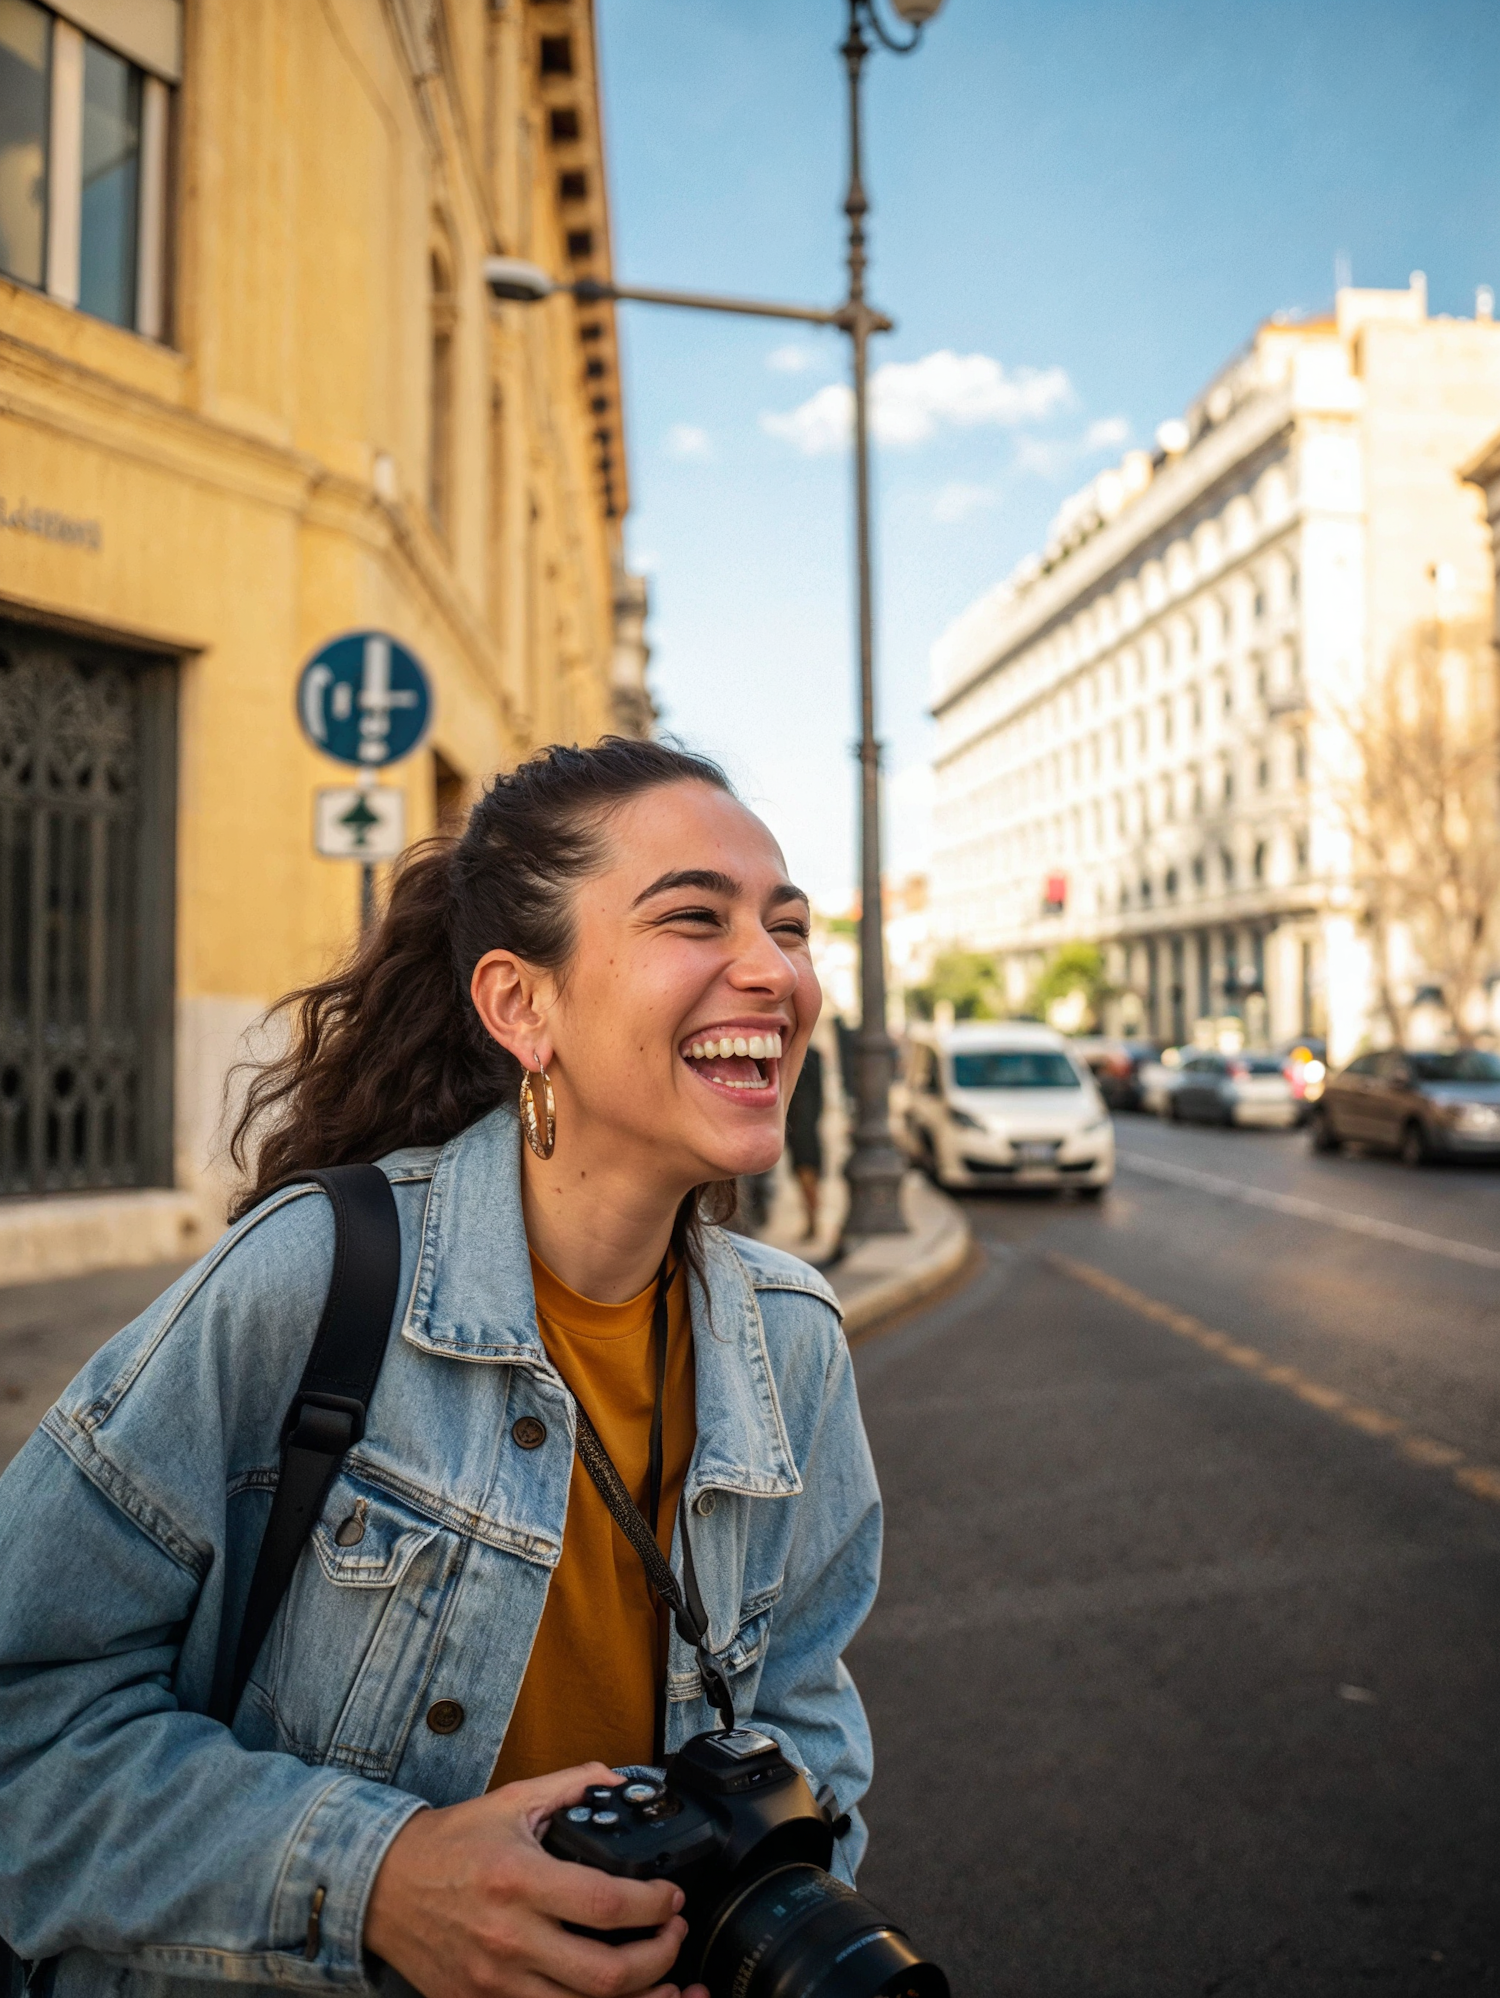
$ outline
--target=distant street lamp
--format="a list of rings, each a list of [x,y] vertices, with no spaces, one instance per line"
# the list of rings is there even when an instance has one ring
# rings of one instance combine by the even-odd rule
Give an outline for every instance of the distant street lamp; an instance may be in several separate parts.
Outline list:
[[[848,0],[848,33],[840,48],[848,78],[849,178],[844,209],[848,222],[846,300],[833,310],[583,279],[560,283],[539,266],[517,258],[495,257],[485,260],[484,278],[495,299],[532,305],[560,292],[581,302],[630,301],[836,326],[850,336],[852,352],[861,786],[859,809],[861,909],[860,926],[861,1028],[856,1042],[855,1091],[857,1106],[851,1153],[846,1168],[850,1198],[844,1233],[848,1239],[906,1231],[898,1195],[905,1165],[891,1137],[889,1107],[894,1051],[887,1029],[881,883],[880,748],[875,732],[873,587],[871,562],[868,426],[868,344],[871,334],[892,331],[894,322],[868,305],[865,294],[867,198],[863,184],[861,90],[864,63],[873,48],[864,31],[867,26],[881,45],[896,54],[912,53],[943,0],[888,0],[894,11],[912,31],[908,41],[895,40],[883,24],[875,0]]]

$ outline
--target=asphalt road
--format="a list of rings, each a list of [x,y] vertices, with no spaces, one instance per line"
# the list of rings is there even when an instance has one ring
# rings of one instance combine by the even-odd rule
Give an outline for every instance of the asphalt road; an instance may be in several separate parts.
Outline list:
[[[1183,1129],[1122,1117],[1117,1188],[1098,1210],[1057,1197],[969,1196],[984,1267],[965,1291],[857,1349],[862,1398],[889,1511],[882,1596],[849,1659],[871,1711],[878,1757],[864,1888],[949,1969],[956,1992],[1029,1998],[1500,1991],[1500,1172],[1309,1156],[1301,1135]]]

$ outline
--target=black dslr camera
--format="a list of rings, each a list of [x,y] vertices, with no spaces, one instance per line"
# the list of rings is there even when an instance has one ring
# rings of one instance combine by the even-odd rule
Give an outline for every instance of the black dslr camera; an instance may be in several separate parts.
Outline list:
[[[590,1787],[582,1803],[555,1816],[542,1843],[551,1854],[630,1879],[668,1878],[683,1889],[689,1932],[670,1978],[681,1986],[702,1981],[713,1998],[949,1998],[949,1984],[868,1901],[827,1872],[836,1831],[804,1780],[771,1738],[746,1726],[692,1737],[666,1765],[665,1780]],[[600,1938],[623,1943],[651,1931],[612,1931]]]

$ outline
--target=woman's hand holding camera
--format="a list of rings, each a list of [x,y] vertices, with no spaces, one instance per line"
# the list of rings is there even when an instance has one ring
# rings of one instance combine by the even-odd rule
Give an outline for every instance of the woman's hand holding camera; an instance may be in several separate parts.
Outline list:
[[[506,1787],[455,1806],[422,1811],[409,1819],[388,1850],[371,1891],[364,1931],[365,1947],[401,1973],[426,1998],[561,1998],[670,1998],[678,1987],[662,1983],[686,1935],[681,1890],[668,1882],[635,1882],[553,1858],[539,1844],[542,1826],[556,1811],[578,1802],[589,1785],[619,1781],[613,1771],[596,1762]],[[655,1927],[657,1934],[646,1940],[614,1946],[571,1933],[563,1923],[598,1929]],[[695,1984],[682,1998],[709,1998],[705,1987]]]

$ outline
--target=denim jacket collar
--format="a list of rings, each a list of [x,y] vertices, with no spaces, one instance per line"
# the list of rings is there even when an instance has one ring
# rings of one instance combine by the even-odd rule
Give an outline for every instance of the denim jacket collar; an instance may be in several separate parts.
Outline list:
[[[520,1191],[519,1122],[513,1108],[505,1104],[456,1136],[438,1153],[428,1196],[415,1280],[401,1329],[403,1338],[420,1350],[466,1362],[509,1363],[551,1371],[538,1329]],[[685,1494],[688,1501],[708,1487],[755,1496],[792,1496],[802,1490],[768,1356],[764,1324],[751,1274],[724,1230],[703,1230],[705,1284],[692,1280],[698,1438]]]

